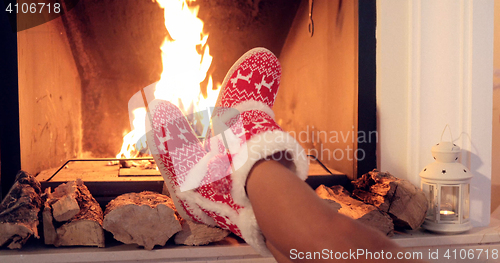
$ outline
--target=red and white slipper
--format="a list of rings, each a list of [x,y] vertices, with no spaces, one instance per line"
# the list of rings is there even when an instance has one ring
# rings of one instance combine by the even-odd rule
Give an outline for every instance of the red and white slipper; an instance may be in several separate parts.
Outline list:
[[[308,169],[308,162],[303,148],[287,133],[281,130],[275,121],[272,109],[279,85],[281,70],[276,58],[272,53],[261,47],[248,52],[235,64],[227,76],[217,104],[224,107],[215,110],[212,119],[212,127],[214,136],[210,138],[210,145],[218,145],[205,152],[192,131],[190,135],[185,132],[187,121],[180,117],[181,113],[173,104],[154,101],[150,106],[151,111],[150,122],[152,132],[148,132],[148,143],[177,207],[182,215],[189,219],[211,225],[215,224],[231,231],[241,237],[261,254],[271,255],[265,244],[265,240],[256,221],[252,206],[246,194],[245,186],[250,170],[257,161],[281,153],[283,158],[287,158],[294,164],[289,168],[302,180],[306,180]],[[170,141],[179,138],[178,142]]]
[[[226,75],[222,84],[212,117],[221,116],[228,108],[232,108],[242,112],[248,109],[256,109],[265,110],[274,117],[272,110],[279,87],[281,76],[281,66],[277,57],[270,51],[262,47],[258,47],[248,51],[235,62]],[[214,134],[212,127],[207,133],[205,143],[206,150],[210,152],[210,139]]]
[[[180,197],[180,188],[189,183],[187,176],[195,164],[199,163],[206,153],[183,113],[172,103],[161,100],[153,100],[148,106],[150,110],[147,116],[146,125],[146,135],[149,148],[162,175],[179,214],[186,219],[190,219],[196,222],[215,226],[215,222],[209,217],[194,203],[190,203]]]
[[[281,66],[276,56],[270,51],[264,48],[254,48],[246,53],[236,61],[228,72],[222,84],[222,90],[220,91],[218,99],[216,103],[216,107],[230,108],[234,108],[238,105],[244,102],[248,103],[252,101],[259,102],[271,108],[273,107],[280,83],[281,73]]]

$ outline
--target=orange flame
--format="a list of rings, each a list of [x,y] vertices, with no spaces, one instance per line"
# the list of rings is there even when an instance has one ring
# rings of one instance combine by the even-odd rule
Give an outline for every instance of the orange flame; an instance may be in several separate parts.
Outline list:
[[[209,35],[203,32],[204,22],[197,17],[199,7],[192,4],[196,0],[152,0],[157,2],[164,11],[165,26],[168,34],[161,47],[162,55],[163,71],[154,93],[155,98],[169,101],[176,105],[186,114],[194,114],[199,117],[193,119],[193,126],[202,127],[201,134],[205,134],[209,126],[209,118],[203,118],[200,112],[204,111],[211,107],[215,106],[220,86],[214,91],[212,76],[207,74],[212,62],[212,58],[207,40]],[[138,140],[145,132],[144,128],[146,109],[140,108],[134,111],[134,130],[125,136],[121,152],[116,156],[134,157],[132,153],[144,146],[145,142]],[[206,97],[201,91],[206,88]],[[203,82],[207,83],[207,87],[202,87]]]
[[[124,141],[120,153],[117,154],[116,158],[123,158],[121,157],[129,158],[133,158],[138,156],[141,149],[147,149],[147,143],[144,136],[145,132],[145,127],[146,109],[145,107],[141,107],[134,110],[133,111],[134,118],[133,123],[133,130],[126,134],[123,139]]]

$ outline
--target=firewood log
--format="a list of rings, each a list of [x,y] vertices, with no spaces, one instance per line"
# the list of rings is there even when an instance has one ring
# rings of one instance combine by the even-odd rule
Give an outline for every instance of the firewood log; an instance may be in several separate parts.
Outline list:
[[[174,240],[176,244],[188,245],[192,246],[205,245],[214,242],[220,241],[224,239],[230,232],[217,227],[213,227],[206,225],[197,223],[183,219],[181,218],[182,230],[176,234]]]
[[[0,247],[4,245],[11,249],[18,249],[22,247],[31,236],[39,238],[37,227],[39,223],[38,216],[42,203],[41,196],[41,186],[37,179],[27,172],[21,171],[16,175],[15,182],[0,205]]]
[[[59,185],[52,194],[49,189],[47,193],[48,197],[44,207],[43,216],[45,244],[52,244],[57,247],[62,246],[91,246],[104,247],[104,232],[102,228],[103,214],[102,210],[98,203],[93,197],[86,186],[84,185],[82,180],[78,180]],[[76,201],[79,208],[77,212],[73,201]]]
[[[349,192],[345,190],[342,186],[334,186],[329,188],[321,184],[316,190],[316,193],[323,199],[327,200],[337,209],[339,213],[354,219],[363,224],[379,230],[386,235],[392,236],[394,232],[394,225],[391,217],[381,211],[374,206],[366,204],[351,197]]]
[[[47,244],[54,244],[56,240],[57,236],[56,230],[53,224],[52,209],[49,203],[50,202],[45,202],[43,212],[42,211],[43,229],[44,243]],[[45,194],[44,192],[45,197],[49,197],[51,194],[50,190],[51,191],[50,187],[45,189]]]
[[[417,229],[424,221],[428,207],[428,202],[424,193],[418,188],[408,181],[397,178],[387,172],[381,172],[374,170],[365,174],[357,180],[352,182],[355,188],[352,195],[368,204],[371,204],[377,207],[382,211],[386,212],[392,217],[397,228],[402,228]]]
[[[153,249],[155,245],[164,246],[167,240],[182,229],[173,201],[167,196],[152,192],[146,191],[139,193],[130,193],[121,195],[109,202],[106,207],[104,221],[103,225],[104,229],[112,233],[115,239],[127,244],[137,244],[149,250]]]

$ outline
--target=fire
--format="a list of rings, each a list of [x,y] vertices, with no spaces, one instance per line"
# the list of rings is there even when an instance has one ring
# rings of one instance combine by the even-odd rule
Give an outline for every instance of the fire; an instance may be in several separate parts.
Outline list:
[[[213,91],[213,84],[212,77],[207,74],[213,59],[207,42],[209,35],[203,32],[204,25],[202,20],[197,17],[199,6],[192,6],[193,1],[189,1],[190,6],[185,0],[155,0],[164,10],[165,26],[169,34],[161,47],[162,53],[163,70],[160,80],[156,86],[155,94],[155,98],[167,100],[177,105],[186,114],[191,114],[205,110],[208,107],[213,107],[217,98],[218,91]],[[208,127],[208,120],[203,120],[203,124],[205,131]],[[201,83],[205,81],[208,77],[207,87],[201,87]],[[206,88],[207,96],[204,97],[201,90]]]
[[[193,127],[202,127],[198,131],[199,135],[205,134],[209,126],[209,119],[202,116],[201,112],[205,111],[210,107],[214,107],[220,87],[214,90],[212,76],[207,73],[211,65],[213,58],[210,54],[210,49],[207,42],[209,35],[203,31],[204,24],[202,20],[197,18],[199,7],[192,4],[197,0],[152,0],[157,2],[164,11],[165,26],[168,33],[161,47],[162,55],[163,71],[160,79],[156,86],[154,94],[155,98],[169,101],[176,105],[187,115],[193,114],[192,123]],[[139,108],[134,111],[133,130],[124,137],[124,142],[121,151],[116,157],[136,157],[139,150],[147,148],[145,140],[145,124],[146,108]],[[201,83],[207,83],[204,88]],[[206,90],[205,96],[201,90]]]
[[[146,139],[144,136],[145,132],[145,128],[146,108],[141,106],[133,111],[134,118],[133,123],[133,129],[128,133],[124,136],[123,141],[122,147],[120,153],[117,154],[116,158],[133,158],[139,156],[141,149],[147,149],[147,144]]]

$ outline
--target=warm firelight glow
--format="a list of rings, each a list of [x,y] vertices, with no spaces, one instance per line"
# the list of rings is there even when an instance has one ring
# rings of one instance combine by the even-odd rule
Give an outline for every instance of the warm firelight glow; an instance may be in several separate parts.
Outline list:
[[[164,9],[165,27],[169,33],[161,47],[162,55],[163,71],[154,93],[155,98],[169,101],[177,105],[186,115],[195,114],[191,120],[195,127],[202,128],[198,131],[200,135],[205,133],[209,126],[209,118],[203,118],[200,112],[205,111],[210,107],[214,107],[219,91],[219,87],[214,91],[212,76],[207,74],[213,60],[207,41],[209,35],[203,32],[204,22],[197,17],[199,8],[192,3],[196,1],[174,0],[152,0],[158,3],[160,7]],[[132,153],[145,146],[146,142],[139,138],[144,138],[144,127],[146,111],[144,107],[134,111],[134,130],[125,136],[121,152],[116,156],[134,157]],[[141,144],[135,148],[134,142]],[[202,90],[207,90],[204,97]]]

